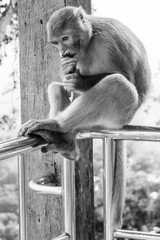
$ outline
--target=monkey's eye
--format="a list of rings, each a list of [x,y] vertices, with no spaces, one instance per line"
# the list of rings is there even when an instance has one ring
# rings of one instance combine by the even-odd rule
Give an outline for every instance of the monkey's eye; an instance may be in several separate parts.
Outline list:
[[[66,36],[62,38],[62,41],[66,41],[70,38],[67,36]]]
[[[58,41],[52,41],[52,44],[57,45],[58,45]]]
[[[84,18],[82,14],[80,14],[80,19],[83,20]]]

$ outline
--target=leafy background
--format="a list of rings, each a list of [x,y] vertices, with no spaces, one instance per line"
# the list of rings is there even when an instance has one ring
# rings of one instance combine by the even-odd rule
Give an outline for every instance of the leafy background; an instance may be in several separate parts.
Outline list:
[[[160,147],[159,143],[140,142],[128,142],[128,156],[127,177],[126,202],[124,211],[123,226],[124,229],[129,229],[156,232],[160,232]],[[112,17],[117,18],[131,27],[134,31],[143,41],[148,51],[152,72],[152,89],[147,101],[140,110],[133,121],[134,124],[149,125],[160,126],[160,57],[159,44],[160,34],[158,24],[160,21],[158,3],[159,0],[150,1],[138,0],[115,0],[109,1],[101,0],[101,2],[93,0],[93,11],[95,15]],[[0,0],[0,110],[0,141],[16,137],[17,130],[20,125],[20,96],[19,87],[18,58],[18,34],[17,11],[17,0]],[[19,226],[18,214],[19,216],[18,198],[17,167],[17,160],[14,158],[0,162],[0,240],[19,240],[18,230]],[[95,206],[95,221],[96,239],[103,239],[103,179],[102,156],[102,144],[101,140],[94,140],[94,158]]]

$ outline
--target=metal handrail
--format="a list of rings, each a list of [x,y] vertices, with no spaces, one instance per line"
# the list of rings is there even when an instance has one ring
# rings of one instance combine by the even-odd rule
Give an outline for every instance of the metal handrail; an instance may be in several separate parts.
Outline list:
[[[69,234],[65,233],[55,238],[51,239],[52,240],[69,240],[70,238]]]
[[[117,229],[114,233],[114,237],[117,238],[123,238],[136,239],[147,240],[145,239],[150,240],[160,240],[160,234],[151,233],[147,232],[135,231],[123,230]]]
[[[110,208],[111,200],[109,196],[113,195],[112,194],[112,179],[115,149],[115,140],[124,140],[147,141],[160,142],[160,128],[156,127],[136,126],[128,125],[122,129],[102,130],[94,129],[89,132],[85,131],[77,135],[77,139],[96,138],[103,139],[103,153],[104,175],[104,196],[105,202],[104,206],[105,224],[105,239],[112,240],[111,223],[107,218],[110,214]],[[55,194],[61,196],[63,193],[64,199],[65,230],[66,231],[62,235],[57,237],[51,240],[70,240],[76,239],[75,234],[75,225],[74,188],[74,162],[69,160],[65,159],[64,164],[64,175],[63,188],[54,185],[54,178],[53,174],[50,174],[37,179],[32,180],[29,184],[30,188],[38,193],[43,194]],[[31,136],[29,137],[21,137],[2,142],[0,144],[0,160],[2,160],[15,156],[23,154],[27,152],[37,150],[47,143],[40,137]],[[160,239],[160,234],[150,234],[150,233],[121,230],[117,229],[114,233],[115,238],[119,237],[123,238],[140,239],[145,239],[156,240]],[[24,162],[21,157],[19,164],[21,171],[21,175],[25,174],[24,173]],[[23,229],[21,236],[26,235],[25,222],[25,218],[21,225]],[[20,206],[22,203],[21,209],[24,213],[25,209],[25,199],[23,195],[22,200]],[[24,187],[21,183],[20,192],[24,195]],[[22,240],[26,240],[28,237],[22,237]]]
[[[20,137],[5,141],[1,142],[0,143],[0,160],[8,159],[8,158],[12,157],[29,152],[31,151],[40,149],[42,146],[46,145],[46,142],[41,138],[33,136],[29,137],[30,136],[26,137]]]
[[[81,132],[81,133],[77,135],[77,139],[96,138],[109,138],[115,140],[125,140],[146,141],[153,141],[155,142],[160,141],[160,128],[156,127],[144,126],[139,126],[128,125],[123,128],[124,129],[98,130],[87,132]],[[0,143],[0,160],[2,160],[15,156],[22,154],[26,152],[33,151],[39,149],[43,146],[46,145],[45,141],[40,138],[34,136],[30,137],[20,137],[13,139],[1,142]]]
[[[144,141],[153,141],[155,142],[160,141],[160,127],[146,126],[139,126],[127,125],[123,127],[125,128],[119,129],[101,130],[97,130],[89,132],[80,133],[78,136],[79,139],[88,138],[109,138],[115,140],[125,140]]]

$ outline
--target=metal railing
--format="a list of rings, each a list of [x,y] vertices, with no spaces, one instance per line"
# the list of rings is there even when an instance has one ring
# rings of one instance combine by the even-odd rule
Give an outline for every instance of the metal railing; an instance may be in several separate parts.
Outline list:
[[[160,142],[160,128],[155,127],[133,126],[126,126],[120,130],[102,130],[82,133],[78,135],[78,139],[95,138],[99,138],[103,140],[103,157],[104,179],[103,189],[104,191],[104,240],[111,240],[113,237],[120,238],[156,240],[160,239],[160,234],[156,234],[150,233],[121,230],[117,229],[113,234],[111,231],[111,223],[109,220],[111,215],[110,211],[112,191],[113,167],[114,161],[116,140],[124,140],[147,141]],[[51,174],[33,180],[29,183],[29,187],[33,190],[40,194],[47,194],[62,195],[64,199],[64,213],[65,233],[58,237],[51,240],[76,240],[75,229],[76,229],[75,222],[75,204],[74,197],[75,193],[74,178],[74,162],[69,160],[65,159],[64,164],[64,176],[63,183],[62,187],[54,186],[54,176]],[[19,160],[19,175],[20,183],[19,181],[20,195],[20,240],[27,240],[25,218],[25,208],[24,185],[24,175],[25,173],[23,155],[24,153],[30,151],[37,150],[45,144],[45,142],[39,139],[35,138],[22,137],[20,138],[14,139],[0,143],[0,161],[14,156],[20,155]],[[46,185],[50,182],[50,186]]]

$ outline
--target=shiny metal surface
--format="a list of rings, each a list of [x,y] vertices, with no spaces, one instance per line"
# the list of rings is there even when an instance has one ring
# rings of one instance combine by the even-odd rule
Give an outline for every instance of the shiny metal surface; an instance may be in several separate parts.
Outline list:
[[[122,129],[118,130],[98,130],[90,132],[85,132],[77,135],[77,139],[90,138],[103,138],[103,143],[104,185],[104,232],[105,240],[112,240],[112,228],[110,220],[111,218],[111,214],[110,210],[111,208],[112,184],[114,163],[115,145],[115,140],[125,140],[148,141],[160,141],[160,128],[156,127],[132,126],[126,126]],[[50,194],[63,195],[64,197],[65,233],[58,237],[53,240],[69,240],[67,239],[75,240],[76,238],[75,204],[75,183],[74,162],[66,159],[64,161],[64,174],[63,189],[60,187],[54,186],[53,175],[47,176],[33,180],[29,184],[30,188],[41,194]],[[41,138],[29,137],[18,137],[20,138],[13,139],[6,141],[0,143],[0,161],[27,152],[37,150],[46,144]],[[19,180],[20,222],[20,240],[27,240],[26,229],[26,214],[25,191],[24,193],[25,185],[25,163],[22,155],[19,158]],[[154,234],[139,232],[119,230],[115,230],[114,237],[137,239],[160,240],[160,234]]]
[[[25,164],[24,160],[23,155],[20,155],[18,158],[18,163],[19,181],[19,221],[20,219],[19,228],[19,239],[22,240],[27,240],[26,222],[26,209],[27,209],[25,197]]]
[[[160,234],[157,234],[145,232],[136,231],[120,230],[116,230],[114,233],[114,237],[117,238],[122,238],[133,239],[148,240],[160,240]]]
[[[111,218],[112,220],[111,211],[112,194],[113,178],[114,167],[115,151],[115,141],[110,139],[104,138],[103,141],[103,172],[104,170],[103,177],[103,187],[104,205],[104,240],[112,240],[113,231],[112,229],[112,225]]]
[[[27,152],[39,149],[44,145],[46,144],[42,139],[33,137],[19,137],[17,138],[1,142],[0,145],[0,160],[2,160],[15,156],[22,154],[26,152]]]
[[[78,135],[79,140],[80,139],[87,138],[106,138],[104,137],[110,138],[114,140],[126,140],[145,141],[160,141],[160,128],[156,127],[139,126],[135,126],[130,125],[126,126],[122,129],[108,130],[98,130],[90,132],[85,132]]]
[[[64,158],[63,172],[64,172],[63,184],[63,188],[55,186],[54,183],[54,175],[51,173],[42,177],[32,180],[29,183],[29,187],[33,190],[37,192],[39,194],[48,194],[59,195],[59,196],[63,195],[64,203],[64,225],[65,231],[66,233],[56,238],[53,239],[56,240],[63,240],[68,239],[75,240],[75,211],[75,190],[74,181],[75,183],[74,175],[75,177],[74,170],[75,172],[74,165],[74,161],[71,161]],[[49,184],[49,186],[46,185]]]
[[[114,140],[128,140],[149,141],[160,141],[160,128],[156,127],[135,126],[127,125],[129,126],[125,126],[123,129],[117,130],[98,130],[90,132],[85,132],[80,134],[79,133],[77,137],[78,139],[91,138],[110,138]],[[6,159],[27,152],[39,149],[40,148],[47,143],[40,138],[30,137],[20,137],[14,139],[8,140],[0,143],[0,160]]]
[[[57,195],[61,196],[62,194],[62,188],[57,186],[55,186],[55,178],[53,174],[51,173],[49,174],[48,174],[42,177],[35,179],[31,180],[29,183],[29,187],[33,190],[37,192],[38,194],[47,195],[47,194],[50,195]]]
[[[76,229],[75,210],[75,165],[74,161],[69,161],[71,160],[64,159],[64,166],[63,164],[64,170],[64,177],[63,181],[64,195],[64,222],[65,232],[69,234],[71,240],[76,240]]]
[[[52,240],[69,240],[70,238],[70,236],[66,233],[63,234],[55,238],[51,239]]]

